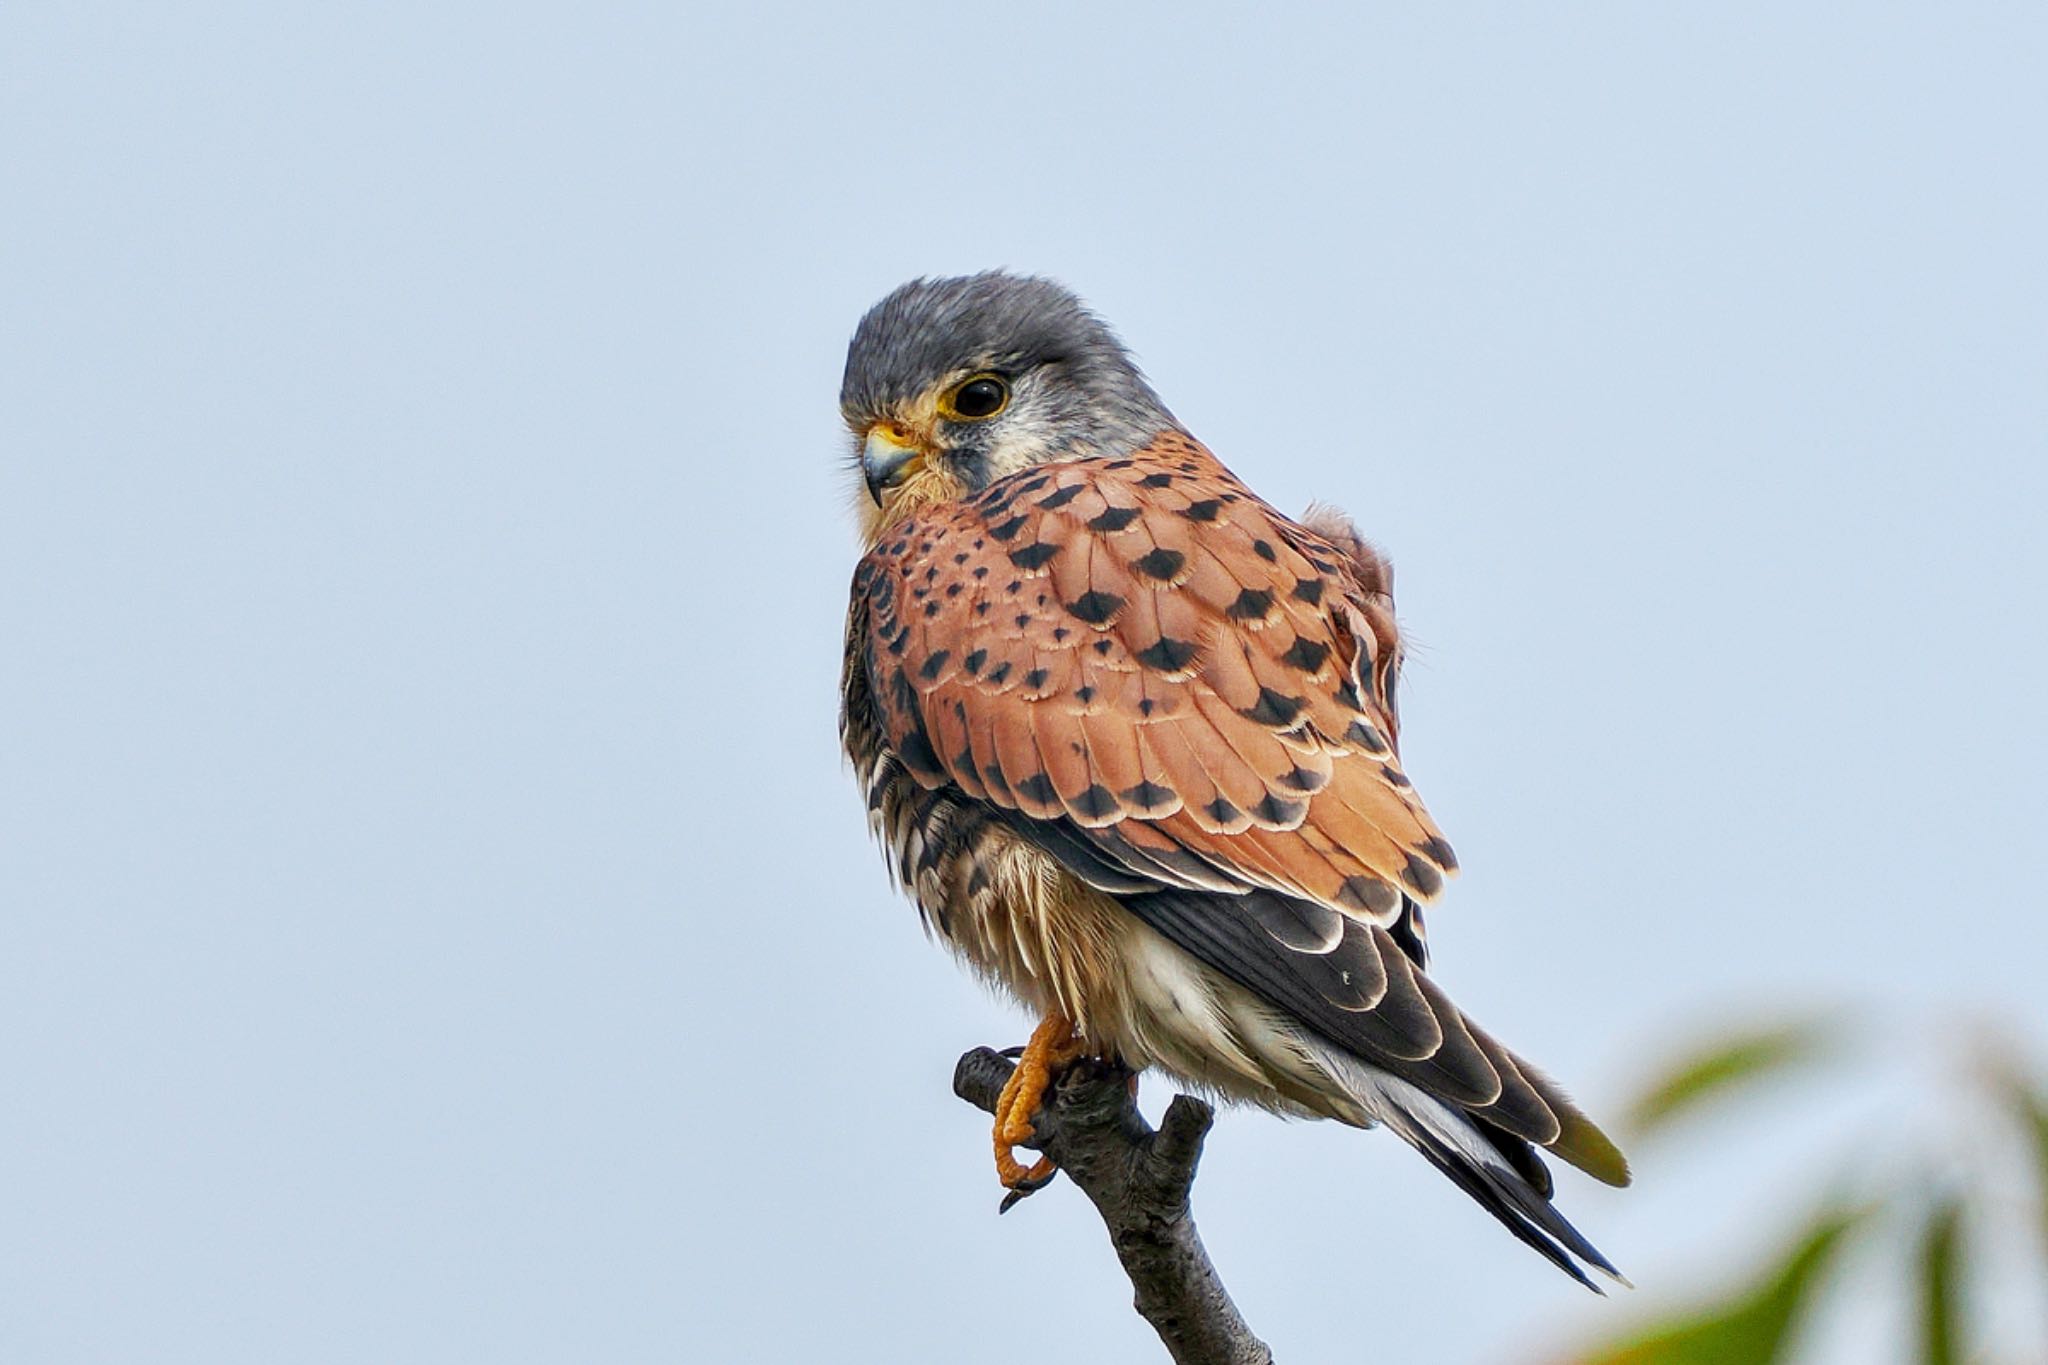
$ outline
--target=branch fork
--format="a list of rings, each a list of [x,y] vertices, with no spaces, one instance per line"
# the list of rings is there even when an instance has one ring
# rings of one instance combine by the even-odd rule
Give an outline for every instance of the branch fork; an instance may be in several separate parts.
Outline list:
[[[1252,1333],[1234,1305],[1203,1246],[1190,1211],[1190,1191],[1214,1112],[1210,1105],[1183,1094],[1175,1096],[1156,1131],[1137,1110],[1130,1071],[1098,1061],[1082,1059],[1063,1070],[1033,1122],[1035,1135],[1025,1144],[1051,1158],[1095,1206],[1134,1290],[1136,1310],[1154,1327],[1177,1365],[1272,1365],[1272,1351]],[[959,1097],[992,1115],[1015,1065],[995,1050],[979,1047],[963,1055],[956,1066],[953,1089]],[[1022,1195],[1014,1192],[1001,1206],[1006,1212]]]

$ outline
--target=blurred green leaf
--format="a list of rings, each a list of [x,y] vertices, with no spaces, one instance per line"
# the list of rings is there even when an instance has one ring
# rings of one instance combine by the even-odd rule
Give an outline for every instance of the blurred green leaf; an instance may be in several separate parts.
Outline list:
[[[1713,1100],[1723,1098],[1740,1087],[1834,1052],[1843,1032],[1834,1020],[1807,1020],[1733,1037],[1685,1059],[1636,1099],[1624,1122],[1636,1138],[1648,1136]]]
[[[1782,1359],[1796,1328],[1847,1234],[1870,1213],[1868,1209],[1823,1211],[1777,1265],[1757,1284],[1718,1307],[1653,1326],[1637,1338],[1581,1356],[1578,1365],[1768,1365]]]
[[[1952,1195],[1945,1195],[1930,1213],[1918,1247],[1920,1281],[1921,1329],[1924,1365],[1957,1365],[1963,1358],[1958,1342],[1959,1332],[1956,1300],[1960,1258],[1959,1241],[1961,1202]]]
[[[2041,1216],[2044,1246],[2048,1246],[2048,1098],[2032,1085],[2017,1064],[2004,1069],[2004,1082],[2008,1096],[2023,1133],[2030,1143],[2036,1166],[2036,1190],[2037,1206]]]

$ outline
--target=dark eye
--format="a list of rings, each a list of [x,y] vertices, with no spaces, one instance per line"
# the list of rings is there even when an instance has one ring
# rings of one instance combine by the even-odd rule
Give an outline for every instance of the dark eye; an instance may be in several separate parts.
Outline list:
[[[983,375],[969,379],[954,389],[945,404],[949,416],[967,420],[982,420],[993,416],[1003,410],[1009,400],[1009,389],[1001,379],[993,376]]]

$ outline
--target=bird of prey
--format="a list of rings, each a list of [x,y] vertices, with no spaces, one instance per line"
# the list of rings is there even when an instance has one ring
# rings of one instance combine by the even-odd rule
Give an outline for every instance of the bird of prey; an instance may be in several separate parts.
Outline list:
[[[1458,864],[1399,760],[1395,691],[1402,653],[1387,563],[1343,515],[1325,510],[1295,521],[1259,499],[1173,417],[1114,334],[1067,289],[1049,280],[996,272],[904,284],[863,316],[851,341],[840,401],[867,494],[844,653],[841,735],[892,869],[936,937],[1040,1020],[998,1109],[994,1138],[999,1179],[1025,1193],[1052,1178],[1051,1163],[1016,1160],[1051,1075],[1082,1054],[1167,1072],[1208,1092],[1283,1113],[1393,1130],[1528,1245],[1591,1288],[1582,1264],[1614,1276],[1614,1267],[1554,1209],[1543,1150],[1614,1186],[1629,1180],[1623,1155],[1554,1083],[1468,1018],[1427,974],[1423,914]]]

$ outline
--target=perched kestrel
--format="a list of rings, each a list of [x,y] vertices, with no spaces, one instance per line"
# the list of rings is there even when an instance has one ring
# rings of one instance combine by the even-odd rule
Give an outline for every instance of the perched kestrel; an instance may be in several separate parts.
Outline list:
[[[1064,288],[1045,280],[993,273],[905,284],[866,314],[852,339],[840,399],[872,506],[862,503],[867,552],[854,575],[844,661],[842,736],[893,870],[934,934],[1041,1019],[997,1113],[996,1162],[1004,1185],[1026,1192],[1052,1177],[1051,1164],[1016,1161],[1050,1074],[1079,1054],[1164,1070],[1204,1090],[1286,1114],[1391,1128],[1523,1241],[1590,1287],[1579,1261],[1613,1275],[1612,1265],[1554,1209],[1541,1147],[1610,1185],[1628,1183],[1625,1158],[1555,1084],[1466,1017],[1427,974],[1422,912],[1458,865],[1399,763],[1395,687],[1402,654],[1387,563],[1340,513],[1290,519],[1259,499],[1174,419],[1111,331]]]

